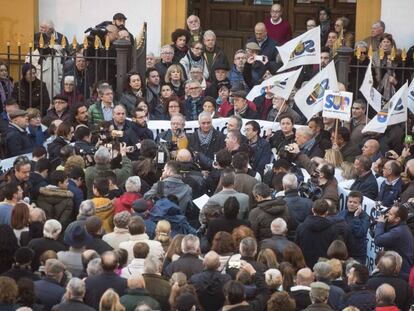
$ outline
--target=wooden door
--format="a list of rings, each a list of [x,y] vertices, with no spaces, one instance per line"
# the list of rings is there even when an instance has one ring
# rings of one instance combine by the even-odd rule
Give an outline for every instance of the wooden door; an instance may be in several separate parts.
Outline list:
[[[263,21],[270,17],[270,5],[260,5],[255,3],[266,3],[268,0],[188,0],[188,14],[194,14],[200,17],[203,30],[211,29],[216,33],[218,45],[223,48],[231,63],[235,51],[244,47],[248,37],[254,36],[254,27],[257,22]],[[284,6],[283,18],[288,20],[291,24],[294,35],[297,35],[305,31],[305,22],[308,17],[317,17],[317,11],[320,6],[326,6],[332,9],[332,19],[341,16],[347,16],[351,21],[350,31],[354,30],[356,12],[356,7],[355,0],[283,0],[278,2]]]

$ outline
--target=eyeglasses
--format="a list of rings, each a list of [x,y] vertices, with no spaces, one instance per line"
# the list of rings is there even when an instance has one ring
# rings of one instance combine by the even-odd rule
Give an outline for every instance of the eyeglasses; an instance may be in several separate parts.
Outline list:
[[[172,55],[175,53],[171,52],[163,52],[160,54],[167,55]]]
[[[360,54],[362,55],[366,55],[368,53],[365,51],[361,51]]]
[[[201,88],[202,87],[190,87],[189,90],[197,90]]]
[[[169,108],[180,108],[180,106],[176,105],[170,105]]]
[[[198,47],[194,47],[193,49],[197,50],[201,50],[202,52],[203,48]]]

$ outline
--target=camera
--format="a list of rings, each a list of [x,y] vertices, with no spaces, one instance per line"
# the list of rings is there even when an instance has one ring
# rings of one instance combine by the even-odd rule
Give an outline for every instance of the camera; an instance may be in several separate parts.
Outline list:
[[[262,55],[256,55],[255,58],[256,61],[259,61],[264,62],[265,61],[265,57]]]
[[[298,189],[299,194],[301,197],[308,198],[314,201],[321,198],[323,194],[323,190],[315,183],[309,180],[309,181],[300,183]]]

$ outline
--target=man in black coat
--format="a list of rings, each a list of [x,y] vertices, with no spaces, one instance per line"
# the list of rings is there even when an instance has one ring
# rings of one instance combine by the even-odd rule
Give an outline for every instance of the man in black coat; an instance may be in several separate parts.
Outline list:
[[[99,303],[102,296],[107,289],[112,288],[121,297],[124,293],[128,286],[127,283],[127,279],[118,276],[115,272],[118,266],[118,259],[116,254],[112,250],[104,253],[101,257],[102,263],[103,273],[98,275],[92,276],[87,278],[85,282],[86,284],[85,303],[99,311]]]
[[[91,216],[87,218],[85,225],[87,232],[91,235],[92,239],[86,244],[85,248],[94,250],[100,255],[107,251],[112,251],[113,249],[109,244],[102,240],[102,221],[99,217],[95,216]]]
[[[378,184],[376,179],[371,170],[372,162],[368,156],[361,155],[357,156],[354,162],[354,167],[356,171],[357,176],[354,183],[351,186],[350,190],[357,191],[361,192],[362,195],[367,197],[373,200],[376,200],[378,196]]]
[[[28,123],[27,112],[20,109],[13,111],[9,114],[10,122],[6,131],[5,136],[5,151],[6,157],[11,157],[32,152],[34,145],[32,140],[26,130]]]
[[[314,280],[314,274],[310,268],[301,268],[297,273],[296,282],[296,286],[290,287],[289,295],[295,300],[296,304],[296,311],[300,311],[306,308],[312,304],[310,297],[310,289],[311,291],[310,285]]]
[[[132,160],[137,160],[139,155],[139,147],[138,143],[144,139],[149,139],[153,140],[154,138],[152,131],[147,127],[147,117],[144,110],[141,108],[137,108],[132,111],[133,119],[132,117],[133,122],[130,128],[125,132],[124,140],[128,147],[134,147],[134,151],[128,154],[128,157]]]
[[[165,270],[165,276],[170,278],[174,272],[182,272],[187,275],[187,279],[190,279],[192,275],[199,273],[203,271],[203,261],[197,257],[200,255],[200,242],[198,237],[191,234],[184,236],[181,244],[181,248],[183,252],[183,254],[178,260],[174,261],[167,266]]]
[[[204,271],[199,273],[195,274],[190,278],[189,283],[195,286],[200,303],[204,310],[208,311],[219,310],[224,303],[225,299],[223,292],[224,284],[231,280],[230,276],[226,274],[223,274],[217,270],[220,266],[220,259],[218,254],[214,251],[210,251],[205,255],[203,263],[204,267]]]
[[[236,87],[231,90],[231,94],[230,95],[232,99],[233,102],[230,103],[234,105],[234,110],[229,114],[233,114],[233,113],[241,118],[250,119],[259,119],[259,114],[250,107],[248,103],[246,98],[247,94],[247,92],[239,87]]]
[[[66,287],[66,297],[65,301],[59,304],[52,308],[52,311],[94,311],[95,309],[85,304],[83,301],[86,289],[85,288],[85,282],[78,278],[71,278]]]
[[[326,257],[327,250],[330,245],[336,238],[336,231],[332,223],[326,218],[328,211],[329,205],[327,201],[320,199],[315,201],[312,209],[313,215],[308,216],[303,223],[299,225],[296,231],[296,242],[302,250],[307,266],[313,267],[320,257]]]
[[[13,278],[17,283],[20,278],[26,278],[30,279],[34,281],[40,280],[40,277],[36,274],[32,272],[31,264],[33,260],[34,256],[34,251],[27,247],[22,247],[17,249],[14,255],[15,260],[15,264],[9,270],[2,274],[2,276]]]
[[[202,169],[211,169],[214,159],[214,155],[220,150],[224,148],[225,144],[225,138],[224,134],[219,131],[215,130],[212,125],[212,118],[210,113],[206,112],[202,112],[198,117],[200,128],[190,135],[189,136],[189,143],[188,147],[195,155],[196,160]]]
[[[287,239],[286,235],[288,231],[286,221],[281,218],[277,218],[272,221],[271,226],[272,237],[265,239],[260,242],[260,249],[262,250],[268,248],[273,250],[277,256],[277,260],[281,262],[283,261],[283,254],[285,249],[289,246],[295,246],[295,244]]]

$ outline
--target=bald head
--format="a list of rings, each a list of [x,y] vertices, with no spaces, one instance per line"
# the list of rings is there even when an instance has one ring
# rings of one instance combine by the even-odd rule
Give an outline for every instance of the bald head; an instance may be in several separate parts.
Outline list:
[[[310,285],[314,280],[314,275],[311,269],[309,268],[301,268],[297,273],[297,285],[299,285],[310,286]]]
[[[362,155],[364,155],[370,157],[378,153],[380,146],[378,141],[374,139],[370,139],[366,141],[362,148]]]
[[[262,42],[266,39],[267,35],[267,33],[266,28],[264,23],[260,22],[256,24],[254,29],[256,41],[258,42]]]
[[[131,278],[128,279],[128,288],[132,289],[141,288],[145,288],[145,283],[144,279],[141,274],[133,274]]]
[[[177,161],[180,162],[189,162],[193,159],[192,158],[190,151],[187,149],[180,149],[177,154]]]
[[[414,180],[414,159],[411,159],[406,163],[406,167],[405,172],[407,176],[410,180]]]
[[[214,251],[209,251],[205,256],[203,262],[204,267],[208,270],[216,270],[220,265],[220,259],[218,254]]]
[[[102,267],[104,271],[111,272],[115,270],[118,266],[118,259],[116,254],[112,251],[106,251],[108,252],[104,252],[101,256],[102,263]]]
[[[376,301],[377,305],[382,305],[386,306],[393,305],[396,297],[396,294],[394,288],[390,285],[386,283],[378,287],[376,291]]]

